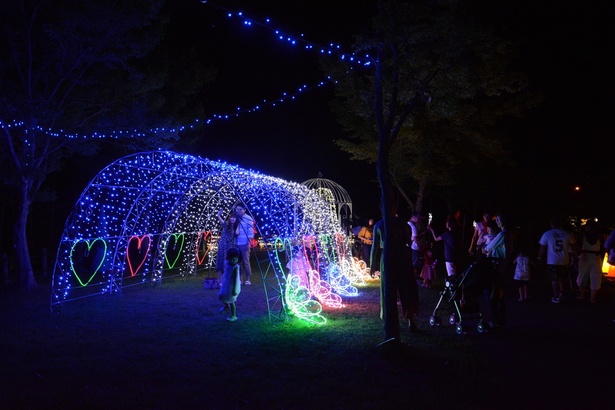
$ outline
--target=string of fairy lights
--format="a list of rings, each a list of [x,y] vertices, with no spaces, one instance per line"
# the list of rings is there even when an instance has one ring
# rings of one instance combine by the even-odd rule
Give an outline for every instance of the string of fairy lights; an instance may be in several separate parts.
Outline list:
[[[356,267],[344,236],[329,203],[316,192],[303,185],[268,176],[224,163],[167,151],[153,151],[130,155],[115,161],[100,172],[85,189],[68,219],[59,245],[52,280],[52,306],[90,296],[120,292],[125,287],[154,282],[176,275],[194,275],[199,267],[214,261],[216,251],[214,238],[219,237],[221,228],[216,215],[218,210],[231,209],[238,202],[246,205],[263,240],[274,271],[285,285],[278,284],[280,294],[284,292],[287,307],[294,316],[313,323],[324,324],[327,320],[321,315],[322,307],[342,308],[342,297],[358,296],[358,290],[354,285],[363,283],[365,271]]]
[[[119,292],[125,287],[151,282],[160,282],[171,274],[191,275],[205,264],[211,268],[217,251],[215,244],[220,228],[215,215],[219,209],[231,209],[238,201],[246,205],[267,248],[267,253],[287,309],[297,317],[312,323],[323,324],[327,321],[321,313],[323,307],[342,308],[342,297],[358,296],[356,285],[364,284],[367,271],[353,259],[332,207],[319,193],[304,186],[226,164],[186,155],[162,151],[130,155],[116,161],[98,174],[83,192],[66,224],[58,250],[52,283],[52,306],[89,296]],[[128,138],[163,132],[179,132],[218,120],[228,119],[293,100],[299,95],[335,81],[331,77],[312,86],[304,84],[291,92],[285,92],[277,99],[227,114],[217,114],[177,128],[155,128],[143,131],[138,129],[80,134],[38,127],[36,131],[55,137],[78,138]],[[341,53],[339,46],[323,47],[271,28],[269,19],[262,23],[203,1],[222,10],[229,16],[247,26],[264,27],[292,46],[303,44],[305,48],[358,64],[369,65],[354,56]],[[32,130],[22,121],[4,122],[0,120],[0,128],[25,128],[26,136]]]
[[[15,119],[7,121],[0,119],[0,129],[14,129],[23,128],[52,137],[59,137],[71,139],[102,139],[141,138],[152,134],[179,133],[218,121],[232,119],[248,113],[254,113],[266,107],[275,107],[283,103],[294,100],[299,96],[309,91],[317,89],[337,81],[330,76],[326,76],[324,80],[311,84],[302,84],[291,91],[284,91],[276,98],[270,100],[264,99],[259,103],[252,105],[248,108],[238,108],[233,112],[218,114],[212,114],[205,118],[198,118],[189,123],[173,127],[155,127],[147,129],[141,129],[137,128],[106,131],[94,131],[90,133],[72,132],[68,130],[45,127],[38,125],[28,125],[24,121]],[[316,51],[320,54],[335,57],[348,63],[350,71],[356,66],[367,67],[372,65],[372,58],[367,54],[362,57],[349,53],[343,52],[341,45],[334,43],[324,46],[307,40],[303,34],[297,35],[291,34],[273,27],[269,17],[261,21],[251,18],[241,11],[232,11],[209,1],[201,0],[202,4],[210,6],[224,12],[228,18],[248,27],[255,26],[269,31],[279,40],[291,46],[297,46],[302,45],[305,50]]]
[[[235,12],[213,3],[209,1],[201,1],[201,3],[210,5],[226,13],[228,19],[237,19],[245,26],[251,26],[256,25],[270,31],[277,39],[293,46],[302,45],[307,50],[316,51],[322,55],[326,55],[335,56],[341,60],[357,66],[369,66],[373,63],[371,57],[367,54],[361,57],[353,53],[345,53],[340,44],[332,43],[328,45],[321,45],[310,41],[305,38],[304,34],[295,35],[272,27],[270,18],[265,18],[262,22],[247,16],[242,11]]]

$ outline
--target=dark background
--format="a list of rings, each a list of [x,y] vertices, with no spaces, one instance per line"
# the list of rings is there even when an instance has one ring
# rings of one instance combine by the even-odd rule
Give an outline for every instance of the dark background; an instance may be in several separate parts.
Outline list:
[[[342,185],[352,197],[356,225],[379,216],[379,191],[374,165],[351,160],[332,142],[345,136],[327,105],[333,94],[332,85],[325,85],[273,106],[262,103],[275,100],[285,92],[292,93],[305,84],[311,87],[326,79],[318,67],[318,52],[278,40],[273,31],[256,24],[245,26],[239,18],[227,18],[224,9],[243,12],[255,21],[271,18],[269,26],[323,45],[333,42],[350,51],[353,35],[367,31],[376,9],[376,1],[221,1],[202,3],[195,0],[168,1],[167,7],[171,20],[168,36],[178,50],[195,48],[206,64],[211,64],[219,71],[215,81],[206,85],[197,100],[204,104],[205,119],[217,114],[230,114],[260,105],[262,109],[214,122],[183,134],[193,142],[179,144],[178,151],[227,162],[298,183],[321,175]],[[434,213],[435,222],[443,223],[446,214],[459,210],[467,221],[478,219],[483,211],[508,210],[520,225],[531,225],[537,233],[548,228],[548,218],[555,212],[599,218],[605,228],[615,226],[613,207],[613,126],[611,120],[613,101],[613,65],[609,56],[613,49],[613,5],[606,1],[565,4],[559,2],[497,1],[474,1],[484,9],[484,18],[502,27],[503,32],[519,41],[521,51],[516,66],[529,75],[531,91],[544,97],[541,105],[510,125],[516,137],[508,149],[517,166],[512,168],[486,167],[480,181],[463,180],[451,188],[428,188],[424,211]],[[75,158],[63,172],[51,176],[47,185],[57,191],[58,200],[34,205],[31,218],[30,236],[34,259],[42,245],[54,253],[65,220],[88,182],[106,165],[130,152],[110,141],[96,158]],[[0,226],[3,238],[10,238],[12,201],[8,195],[4,195]]]
[[[501,32],[520,43],[520,55],[514,64],[529,76],[531,92],[543,97],[541,105],[510,125],[515,139],[509,147],[510,157],[518,164],[512,168],[485,167],[483,178],[475,184],[465,180],[449,188],[429,189],[425,207],[441,217],[459,208],[473,220],[484,210],[506,209],[523,219],[534,218],[548,225],[548,216],[554,212],[601,218],[607,226],[614,224],[607,187],[612,173],[608,169],[613,150],[613,126],[608,115],[613,101],[612,63],[608,57],[614,39],[611,21],[613,6],[605,2],[564,5],[558,2],[532,2],[474,1],[484,12],[483,18],[501,26]],[[228,18],[218,5],[229,10],[240,11],[257,20],[271,17],[270,26],[324,45],[334,42],[349,50],[353,35],[367,31],[376,9],[376,1],[343,2],[222,1],[206,4],[174,2],[174,14],[181,22],[178,33],[198,42],[220,71],[216,81],[205,88],[203,97],[212,112],[233,112],[236,106],[252,107],[265,98],[270,100],[303,84],[313,85],[324,79],[317,65],[317,53],[278,40],[271,30],[256,25],[244,26],[239,18]],[[326,85],[279,105],[218,122],[199,131],[203,137],[197,146],[183,147],[186,151],[213,159],[220,159],[272,175],[299,182],[316,177],[319,172],[348,189],[358,218],[378,217],[378,188],[374,165],[351,161],[332,142],[344,136],[327,104],[333,94],[331,85]]]

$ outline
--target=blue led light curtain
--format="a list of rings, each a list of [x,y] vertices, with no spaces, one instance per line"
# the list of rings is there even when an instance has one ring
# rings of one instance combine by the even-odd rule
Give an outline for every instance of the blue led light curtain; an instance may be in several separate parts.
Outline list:
[[[214,244],[220,228],[216,215],[218,210],[230,211],[236,204],[243,202],[256,223],[256,228],[264,243],[274,243],[278,238],[289,239],[289,243],[300,243],[305,236],[322,236],[331,237],[341,234],[336,215],[324,200],[306,186],[246,170],[239,167],[194,156],[165,151],[154,151],[129,155],[114,162],[98,173],[87,186],[67,219],[58,249],[53,273],[51,303],[53,305],[88,296],[121,291],[123,287],[160,281],[168,270],[193,275],[199,265],[207,262],[213,254],[207,252]],[[336,263],[352,258],[346,251],[336,254]],[[270,253],[270,257],[278,259],[279,249]]]

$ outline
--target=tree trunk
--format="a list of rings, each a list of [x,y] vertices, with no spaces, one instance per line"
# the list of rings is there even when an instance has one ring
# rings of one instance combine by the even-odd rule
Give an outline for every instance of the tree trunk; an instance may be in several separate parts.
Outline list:
[[[419,185],[416,198],[416,207],[415,211],[421,213],[422,213],[422,209],[423,205],[425,190],[427,183],[427,182],[426,178],[421,178],[420,182],[419,180]]]
[[[416,195],[416,200],[414,203],[412,200],[402,187],[394,179],[392,182],[395,187],[406,201],[410,208],[411,212],[417,212],[421,213],[423,204],[425,191],[427,184],[427,179],[422,178],[419,182],[419,186]]]
[[[382,304],[385,336],[385,341],[392,341],[397,344],[401,341],[399,323],[399,317],[397,303],[397,270],[392,268],[395,256],[392,251],[393,231],[393,220],[395,213],[393,183],[390,168],[390,151],[392,143],[390,122],[385,120],[383,106],[383,90],[382,86],[383,76],[383,68],[381,64],[376,64],[374,91],[375,99],[375,111],[378,134],[378,159],[376,165],[377,175],[381,191],[381,207],[384,224],[384,240],[382,254],[381,289]],[[382,61],[383,55],[383,50],[380,46],[378,50],[378,61]]]
[[[383,260],[383,272],[381,272],[383,307],[383,315],[385,336],[385,340],[390,340],[401,341],[400,336],[399,317],[397,304],[398,282],[398,272],[393,262],[395,257],[392,244],[395,239],[393,234],[394,226],[393,222],[394,216],[394,197],[390,175],[390,170],[388,164],[388,152],[378,161],[377,168],[377,173],[381,188],[381,200],[384,223],[384,237],[383,252],[382,256]],[[384,149],[385,152],[389,150]]]
[[[27,224],[31,201],[28,190],[29,184],[24,182],[19,203],[18,212],[15,223],[14,232],[14,243],[19,273],[19,286],[21,290],[30,291],[38,287],[38,285],[34,277],[34,273],[32,267],[27,239]]]

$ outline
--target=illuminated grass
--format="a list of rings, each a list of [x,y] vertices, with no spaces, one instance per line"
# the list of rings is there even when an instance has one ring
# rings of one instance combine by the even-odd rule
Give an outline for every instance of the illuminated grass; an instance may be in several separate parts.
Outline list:
[[[0,323],[4,336],[0,348],[11,353],[2,368],[4,382],[0,386],[0,399],[30,407],[44,403],[47,407],[188,408],[227,409],[232,408],[302,409],[327,407],[343,409],[378,409],[401,405],[423,407],[435,400],[453,405],[460,397],[442,397],[440,390],[443,383],[458,383],[463,372],[467,384],[479,366],[473,346],[447,329],[435,336],[423,317],[419,323],[424,331],[416,336],[403,329],[403,340],[410,349],[395,358],[384,357],[382,348],[376,347],[383,339],[382,323],[379,318],[379,291],[377,282],[361,287],[359,297],[345,299],[343,308],[322,310],[328,322],[322,326],[295,319],[269,324],[262,286],[256,277],[251,287],[244,286],[237,302],[238,322],[228,323],[218,309],[217,290],[204,289],[201,276],[166,281],[162,285],[128,288],[121,294],[86,299],[65,304],[63,313],[49,317],[48,287],[25,299],[2,297],[4,316]],[[408,390],[409,385],[422,394],[417,395]]]

